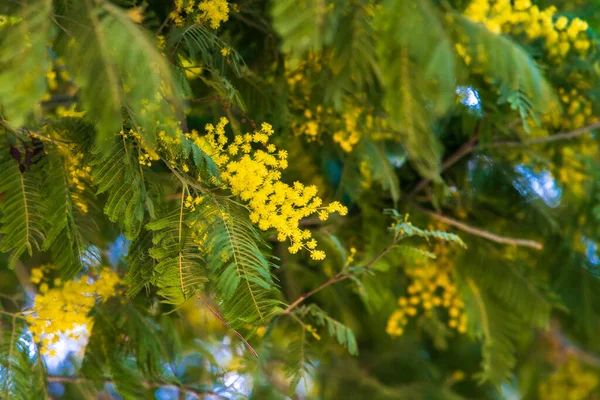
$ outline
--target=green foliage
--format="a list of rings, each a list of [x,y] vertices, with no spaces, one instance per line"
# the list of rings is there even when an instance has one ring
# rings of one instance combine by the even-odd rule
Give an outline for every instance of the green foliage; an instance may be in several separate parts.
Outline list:
[[[37,0],[32,1],[20,2],[20,8],[16,17],[20,21],[13,23],[8,23],[0,28],[0,100],[5,114],[17,126],[23,125],[26,119],[46,92],[46,84],[44,75],[50,66],[50,55],[46,44],[52,40],[55,32],[52,28],[50,17],[53,11],[53,0]],[[28,42],[25,46],[24,39]]]
[[[2,214],[0,221],[2,238],[0,244],[0,252],[10,252],[8,266],[12,269],[26,250],[29,255],[41,248],[45,238],[44,214],[45,210],[40,190],[38,172],[35,167],[19,169],[25,165],[19,163],[14,157],[25,158],[25,154],[21,154],[22,149],[18,147],[14,147],[10,155],[7,148],[3,153],[0,160],[2,173],[0,177],[0,191],[3,195],[0,205]]]
[[[396,209],[388,209],[383,212],[391,216],[396,223],[389,229],[399,236],[411,237],[415,236],[427,239],[428,240],[432,238],[458,244],[465,248],[467,247],[460,237],[455,234],[441,231],[418,228],[411,223],[407,221],[407,216],[401,216]]]
[[[350,329],[338,321],[332,318],[324,311],[316,305],[311,305],[299,310],[300,313],[308,313],[314,318],[319,326],[326,326],[329,336],[335,338],[339,344],[345,347],[351,355],[358,355],[358,348],[354,334]]]
[[[201,207],[198,216],[200,226],[196,232],[199,238],[203,238],[202,245],[207,264],[215,278],[215,288],[220,305],[228,321],[235,327],[248,323],[268,321],[281,310],[279,301],[274,300],[274,295],[277,291],[270,269],[273,264],[269,262],[259,247],[262,241],[255,228],[250,224],[246,213],[230,201],[209,197]]]
[[[138,150],[131,146],[124,139],[115,141],[108,151],[95,154],[89,163],[92,169],[91,176],[94,184],[97,188],[97,194],[108,193],[108,197],[104,207],[104,212],[112,222],[118,222],[122,228],[125,235],[130,240],[135,238],[139,233],[143,223],[146,209],[152,218],[154,214],[154,205],[152,200],[148,195],[142,171],[138,161],[140,154]]]
[[[0,315],[0,399],[119,397],[126,399],[173,397],[373,399],[495,399],[512,395],[534,399],[537,387],[567,357],[576,357],[597,375],[600,319],[598,134],[586,131],[597,126],[600,47],[595,35],[600,9],[594,2],[497,2],[489,11],[481,1],[478,11],[485,20],[503,6],[511,10],[497,27],[467,14],[471,1],[356,0],[242,1],[25,0],[0,2],[0,252]],[[41,355],[27,327],[39,316],[33,311],[48,292],[69,316],[77,301],[94,303],[83,353],[73,352],[52,369],[53,355]],[[108,267],[124,280],[100,300],[87,293],[69,293],[69,279],[94,281]],[[230,179],[244,156],[269,162],[246,177],[259,185],[236,196]],[[261,228],[286,217],[307,248],[289,249],[289,232]],[[335,201],[348,208],[348,215],[325,218],[324,208]],[[257,204],[275,206],[260,224],[249,219]],[[319,195],[314,201],[281,189],[283,183]],[[212,136],[208,127],[225,116],[229,123],[224,133]],[[264,121],[274,126],[265,148],[259,130]],[[297,217],[291,209],[309,204],[316,213]],[[323,261],[308,257],[314,248],[327,254]],[[539,24],[518,20],[544,18]]]
[[[282,40],[281,49],[284,52],[289,52],[291,61],[298,62],[306,53],[319,51],[327,40],[324,36],[324,21],[327,17],[325,8],[322,3],[317,0],[309,0],[299,3],[293,0],[283,0],[274,2],[271,8],[271,13],[273,20],[273,27]]]
[[[122,128],[121,118],[123,111],[127,113],[141,129],[142,134],[149,144],[155,144],[155,122],[163,116],[170,116],[173,121],[176,117],[176,112],[183,112],[180,96],[167,61],[163,58],[148,34],[131,20],[124,11],[106,1],[95,2],[85,0],[70,8],[66,18],[66,27],[71,35],[65,33],[61,39],[61,52],[65,57],[65,61],[82,87],[81,94],[81,102],[89,117],[96,124],[98,131],[97,143],[104,149],[111,148],[113,134]],[[77,38],[74,44],[72,40],[73,35]],[[143,102],[150,102],[150,108]],[[174,135],[174,130],[168,134]]]
[[[26,400],[34,398],[44,399],[48,397],[45,386],[44,367],[38,354],[31,355],[30,348],[33,344],[24,322],[20,317],[3,314],[0,318],[0,367],[2,371],[2,380],[0,380],[0,395],[5,399]]]
[[[80,231],[81,227],[76,220],[78,212],[74,207],[71,190],[68,183],[68,173],[65,169],[65,162],[54,146],[48,146],[48,165],[50,173],[46,179],[47,185],[45,199],[45,209],[48,210],[46,236],[42,250],[52,250],[53,260],[65,279],[72,279],[83,269],[86,251],[86,244]]]
[[[240,54],[207,28],[196,23],[185,27],[173,29],[167,39],[167,49],[174,54],[178,54],[202,64],[204,69],[210,72],[210,76],[201,73],[197,75],[209,86],[216,90],[220,96],[239,107],[245,112],[246,108],[243,99],[236,88],[227,77],[227,73],[230,69],[237,78],[242,77],[246,66]],[[229,55],[223,56],[221,49],[227,50]],[[185,76],[185,71],[181,65],[181,73]],[[185,78],[183,82],[188,83]]]
[[[180,208],[169,213],[147,224],[146,229],[154,232],[152,239],[153,246],[147,253],[156,261],[154,268],[155,276],[152,282],[159,288],[158,293],[163,298],[165,303],[179,305],[192,296],[203,287],[206,280],[205,274],[202,268],[204,262],[200,251],[194,242],[193,231],[186,225],[190,223],[190,213],[184,210],[184,203],[183,199],[185,192],[184,188]],[[130,280],[134,276],[130,274]]]
[[[537,112],[545,112],[557,101],[552,89],[533,58],[518,44],[502,35],[493,34],[481,24],[477,24],[460,15],[455,15],[456,20],[468,39],[469,54],[486,75],[497,81],[499,85],[503,84],[515,90],[522,90],[534,104]]]
[[[369,140],[364,140],[362,143],[363,149],[362,153],[364,162],[370,162],[374,171],[373,179],[380,182],[383,189],[390,192],[395,205],[400,199],[400,185],[397,176],[385,150],[385,146],[381,144],[375,143]]]
[[[509,378],[516,363],[515,353],[517,348],[515,341],[526,326],[515,314],[500,305],[497,300],[487,294],[472,280],[467,280],[467,307],[470,330],[477,337],[483,339],[482,354],[482,370],[479,376],[480,381],[488,380],[498,384],[505,381]]]

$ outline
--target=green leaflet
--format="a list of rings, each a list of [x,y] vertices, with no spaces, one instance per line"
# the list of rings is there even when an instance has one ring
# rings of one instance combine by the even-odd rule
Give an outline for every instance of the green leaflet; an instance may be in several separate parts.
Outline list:
[[[42,250],[51,250],[54,262],[60,271],[64,279],[72,279],[82,270],[84,265],[85,245],[79,228],[76,222],[76,211],[73,206],[72,194],[68,184],[68,177],[64,167],[64,161],[54,146],[48,146],[48,173],[45,180],[46,186],[46,195],[44,201],[47,212],[46,222],[47,228],[46,238]]]
[[[381,183],[383,189],[389,191],[395,204],[400,200],[400,184],[393,166],[390,162],[386,153],[384,144],[380,143],[376,143],[366,137],[361,142],[364,158],[369,162],[372,169],[373,178]]]
[[[520,89],[531,100],[536,111],[544,113],[549,110],[552,105],[557,103],[557,99],[545,78],[533,59],[520,45],[503,35],[497,35],[488,30],[484,25],[472,22],[463,16],[455,13],[453,17],[458,25],[467,36],[469,41],[468,51],[478,67],[482,69],[484,74],[496,80],[498,84],[503,84],[513,89]]]
[[[483,356],[482,365],[482,370],[478,377],[481,382],[490,381],[498,386],[506,381],[511,375],[516,362],[516,341],[522,331],[529,328],[528,324],[520,320],[512,311],[507,309],[486,293],[471,279],[467,279],[465,287],[467,289],[464,293],[469,330],[474,336],[483,340],[482,349]]]
[[[0,103],[3,107],[6,117],[10,119],[12,124],[16,126],[23,126],[26,119],[32,112],[47,90],[45,74],[50,66],[50,57],[47,44],[53,40],[54,34],[51,24],[50,16],[52,12],[52,0],[32,0],[20,2],[21,6],[17,16],[22,20],[14,24],[8,24],[0,29]]]
[[[307,0],[300,3],[294,0],[279,0],[272,2],[271,11],[271,15],[273,19],[273,27],[282,39],[281,49],[285,52],[289,52],[292,62],[297,62],[308,52],[318,52],[322,47],[326,39],[323,36],[324,21],[327,16],[323,3],[317,0]]]
[[[19,164],[7,151],[0,156],[0,193],[4,193],[0,205],[0,233],[2,237],[0,244],[0,252],[10,252],[9,259],[9,267],[13,269],[22,254],[27,251],[30,256],[34,251],[41,248],[45,238],[44,213],[45,209],[41,195],[39,191],[40,187],[38,172],[26,167],[21,173]],[[15,147],[15,151],[21,151]]]
[[[202,250],[206,257],[206,261],[216,280],[214,287],[226,320],[234,327],[258,321],[267,321],[281,310],[281,302],[275,300],[276,288],[270,269],[273,265],[267,259],[258,245],[264,244],[255,228],[251,224],[246,213],[237,205],[225,198],[209,197],[199,206],[197,235],[203,237]]]
[[[316,321],[319,326],[325,326],[329,335],[337,340],[338,343],[346,348],[351,355],[358,355],[358,348],[355,337],[351,329],[340,322],[332,318],[323,310],[315,304],[311,304],[311,305],[299,310],[300,313],[309,313]]]
[[[155,260],[150,256],[149,251],[152,247],[153,232],[150,230],[144,230],[136,239],[132,241],[129,247],[128,254],[126,259],[128,266],[127,274],[125,279],[127,283],[127,288],[126,295],[130,298],[134,297],[144,288],[148,288],[150,284],[154,282],[154,276]]]
[[[59,50],[76,79],[82,86],[81,101],[89,119],[95,122],[97,127],[97,144],[104,150],[110,149],[112,139],[122,127],[122,113],[126,111],[141,129],[141,133],[146,141],[152,146],[155,142],[156,121],[164,121],[167,117],[174,121],[178,120],[178,113],[183,110],[179,91],[167,61],[159,52],[155,45],[144,30],[130,19],[124,11],[106,1],[83,0],[70,9],[66,21],[77,21],[66,25],[76,40],[74,44],[69,36],[65,35],[60,42]],[[175,135],[175,126],[171,125],[167,132],[171,136]]]
[[[428,240],[432,238],[458,244],[463,248],[467,247],[460,237],[452,233],[422,229],[412,225],[412,223],[404,221],[402,216],[394,209],[385,209],[384,213],[392,216],[396,223],[389,229],[398,234],[408,237],[416,236],[424,238]]]
[[[23,319],[2,314],[0,318],[0,325],[4,328],[0,330],[0,368],[2,372],[2,379],[0,379],[0,398],[18,400],[47,399],[45,376],[44,378],[45,369],[38,353],[31,351],[33,344]]]
[[[380,14],[375,20],[375,28],[380,38],[377,49],[383,84],[387,87],[384,97],[384,106],[389,116],[392,127],[399,132],[409,159],[420,174],[430,179],[438,180],[442,148],[434,132],[435,119],[447,111],[454,97],[455,83],[455,57],[452,45],[442,21],[442,17],[427,0],[416,2],[408,0],[391,0],[383,3],[390,13]]]
[[[163,298],[165,303],[179,305],[192,296],[199,290],[203,288],[206,278],[204,268],[204,260],[192,235],[193,231],[189,227],[190,215],[184,208],[182,199],[181,206],[160,218],[147,224],[145,228],[153,232],[152,242],[153,246],[148,253],[155,261],[153,282],[159,288],[158,293]],[[133,275],[128,276],[132,279]]]
[[[90,161],[91,173],[93,183],[97,188],[97,194],[108,193],[108,197],[104,207],[104,212],[112,222],[118,222],[126,237],[131,240],[138,235],[142,227],[146,210],[152,217],[154,210],[153,203],[148,193],[138,160],[138,154],[135,148],[129,145],[123,140],[115,140],[107,152],[95,154]]]

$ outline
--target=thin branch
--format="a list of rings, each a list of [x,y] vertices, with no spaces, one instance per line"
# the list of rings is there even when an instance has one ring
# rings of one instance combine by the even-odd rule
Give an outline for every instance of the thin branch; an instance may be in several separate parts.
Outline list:
[[[499,141],[486,144],[479,144],[475,149],[507,147],[519,147],[531,145],[549,143],[557,141],[574,139],[584,134],[588,133],[592,130],[600,128],[600,122],[597,122],[568,132],[564,132],[544,137],[521,141]]]
[[[232,328],[229,324],[221,315],[208,305],[208,304],[199,294],[197,297],[212,314],[223,323],[227,329],[231,330],[244,344],[253,355],[258,358],[258,354],[242,335],[236,330]]]
[[[149,388],[172,387],[184,393],[190,394],[200,398],[208,396],[216,396],[223,399],[227,399],[227,397],[213,391],[207,390],[201,390],[192,388],[192,387],[159,381],[150,381],[144,380],[140,382],[145,388]],[[73,383],[88,382],[92,380],[83,377],[77,376],[57,376],[49,375],[45,377],[47,382],[66,383]],[[114,384],[115,382],[110,378],[102,378],[101,380],[106,384]]]
[[[300,296],[292,303],[281,313],[286,314],[290,314],[290,312],[307,299],[311,297],[323,289],[331,285],[344,280],[350,278],[356,274],[356,272],[340,272],[328,280],[324,282],[316,288],[309,292]],[[364,269],[371,269],[373,265],[392,249],[398,241],[397,237],[395,237],[391,244],[384,248],[381,252],[365,265]]]
[[[440,169],[440,173],[441,173],[453,165],[464,157],[470,153],[476,148],[475,144],[478,138],[479,124],[475,129],[475,134],[466,142],[454,153],[445,160],[442,165]],[[411,199],[417,194],[426,186],[432,181],[425,178],[420,181],[417,184],[411,191],[408,196],[409,199]]]
[[[440,174],[461,159],[472,152],[475,151],[491,148],[514,147],[522,147],[532,145],[550,143],[558,141],[574,139],[595,129],[600,128],[600,122],[597,122],[568,132],[564,132],[540,138],[536,138],[523,141],[500,141],[475,145],[478,135],[478,127],[476,127],[476,131],[474,135],[443,163],[440,170]],[[408,198],[411,199],[423,189],[426,185],[430,183],[431,179],[422,179],[409,193]]]
[[[426,209],[413,203],[413,207],[419,211],[431,217],[470,234],[484,238],[497,243],[514,245],[533,248],[539,250],[543,250],[543,245],[537,241],[525,239],[513,238],[501,236],[484,230],[467,225],[461,222]]]
[[[301,303],[308,298],[312,296],[323,289],[335,283],[339,282],[348,278],[353,274],[350,273],[346,273],[342,274],[338,274],[334,276],[325,282],[324,282],[316,288],[309,292],[300,296],[283,311],[283,314],[288,314]]]

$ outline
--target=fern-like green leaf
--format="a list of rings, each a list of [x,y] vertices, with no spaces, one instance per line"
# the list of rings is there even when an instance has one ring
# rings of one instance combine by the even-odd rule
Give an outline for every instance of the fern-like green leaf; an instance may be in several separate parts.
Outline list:
[[[375,143],[366,137],[361,142],[362,149],[361,156],[368,160],[372,173],[373,179],[380,182],[383,189],[389,191],[395,204],[400,200],[400,184],[394,168],[389,160],[385,150],[385,146],[381,143]]]
[[[94,184],[97,188],[97,194],[108,193],[108,197],[104,208],[104,212],[112,222],[118,222],[127,238],[132,240],[139,234],[145,215],[145,209],[152,213],[154,209],[152,201],[148,195],[143,175],[138,160],[139,155],[134,147],[129,145],[125,140],[116,140],[108,152],[98,153],[90,160],[91,174]]]
[[[44,368],[37,352],[32,352],[33,343],[30,335],[27,331],[24,321],[20,318],[2,315],[0,319],[0,398],[5,399],[23,400],[40,399],[46,399],[48,396],[45,390]]]
[[[497,385],[504,383],[512,374],[516,361],[516,342],[522,333],[530,329],[529,325],[521,320],[509,309],[487,293],[474,281],[467,278],[464,292],[469,330],[476,337],[483,340],[482,349],[483,358],[482,363],[482,370],[479,376],[480,382],[489,381]]]
[[[378,57],[384,85],[388,88],[384,98],[384,106],[389,115],[392,128],[399,132],[409,159],[421,175],[431,179],[439,179],[439,173],[442,148],[433,130],[435,118],[445,113],[452,103],[455,87],[455,60],[454,49],[442,22],[443,18],[428,0],[416,2],[409,0],[388,0],[383,5],[389,12],[378,16],[375,21],[376,29],[381,39],[378,44]]]
[[[149,251],[152,246],[153,231],[149,230],[145,230],[134,240],[130,243],[128,253],[126,260],[128,267],[126,278],[127,288],[126,295],[131,298],[136,296],[144,287],[149,288],[149,286],[154,280],[154,274],[155,260],[150,256]]]
[[[178,86],[173,77],[167,61],[160,53],[154,43],[141,26],[132,21],[125,12],[107,1],[82,0],[69,9],[69,13],[64,20],[71,35],[65,35],[58,50],[65,56],[65,61],[82,87],[81,101],[90,119],[97,123],[98,138],[97,142],[105,151],[112,143],[111,138],[121,129],[122,113],[125,110],[141,128],[141,132],[148,144],[153,145],[155,141],[156,120],[164,120],[166,115],[175,120],[182,107]],[[171,135],[175,135],[175,127],[166,132]]]
[[[281,310],[279,301],[275,300],[276,287],[270,271],[271,264],[261,251],[259,245],[263,243],[258,233],[251,224],[247,215],[236,205],[227,199],[209,198],[200,208],[198,216],[198,236],[205,238],[202,244],[208,266],[213,272],[217,280],[216,288],[217,296],[226,318],[233,327],[257,321],[267,321]]]
[[[494,34],[482,24],[476,23],[458,14],[454,14],[453,17],[457,24],[468,38],[468,44],[469,54],[483,74],[492,78],[500,85],[504,84],[514,89],[522,90],[532,102],[538,112],[548,111],[551,106],[556,103],[556,98],[549,84],[531,56],[519,45],[506,36]]]
[[[385,209],[384,213],[392,216],[397,223],[389,229],[402,236],[409,237],[416,236],[424,238],[428,240],[432,238],[458,244],[465,248],[467,247],[460,237],[452,233],[418,228],[411,223],[404,220],[402,216],[394,209]]]
[[[307,332],[302,326],[300,334],[294,336],[288,347],[288,350],[285,358],[284,373],[290,381],[289,386],[289,393],[290,395],[294,393],[299,383],[303,381],[304,386],[308,388],[307,378],[310,377],[312,370],[314,367],[313,361],[314,355],[314,350],[307,337]]]
[[[4,109],[3,113],[16,126],[22,126],[26,119],[47,91],[45,74],[49,67],[50,61],[47,45],[54,38],[50,17],[52,13],[52,0],[30,0],[19,2],[21,6],[16,17],[21,21],[14,23],[6,23],[0,31],[0,103]]]
[[[194,231],[188,226],[192,222],[191,215],[184,207],[183,198],[180,207],[157,220],[152,221],[146,225],[147,229],[153,231],[153,236],[152,240],[153,246],[149,251],[149,255],[156,260],[154,282],[159,289],[158,294],[164,298],[164,302],[171,304],[179,305],[192,296],[203,287],[206,280],[206,274],[203,270],[204,262],[202,255],[192,235]]]
[[[37,176],[38,172],[27,167],[21,172],[19,163],[7,152],[0,157],[0,193],[4,194],[0,202],[0,232],[2,236],[0,244],[0,252],[10,252],[8,267],[13,268],[21,255],[27,251],[30,256],[34,250],[40,249],[45,239],[44,226],[44,204],[39,190],[40,186]]]
[[[306,53],[312,52],[316,53],[320,51],[326,40],[324,36],[325,19],[327,18],[328,14],[323,3],[318,0],[307,0],[300,2],[293,0],[281,0],[272,2],[271,13],[274,28],[281,38],[281,48],[283,52],[289,53],[291,62],[298,62]]]
[[[226,43],[221,40],[213,31],[208,29],[203,25],[193,24],[189,26],[178,28],[174,28],[169,34],[167,41],[167,48],[174,53],[182,52],[193,60],[197,60],[202,61],[205,66],[211,70],[219,73],[220,75],[225,76],[227,69],[231,69],[234,73],[236,77],[241,77],[245,66],[244,61],[238,52]],[[223,56],[221,52],[222,49],[228,49],[228,56]]]
[[[355,337],[351,329],[340,322],[332,318],[323,310],[315,304],[312,304],[304,309],[299,310],[300,313],[309,313],[316,321],[319,326],[326,326],[329,336],[336,338],[337,342],[346,348],[351,355],[358,355],[358,348]]]
[[[45,206],[47,213],[45,218],[47,226],[46,237],[42,250],[51,250],[54,262],[60,271],[64,279],[70,279],[76,276],[84,267],[85,253],[86,247],[78,226],[76,222],[76,216],[78,212],[73,205],[72,194],[68,182],[68,178],[63,159],[56,148],[49,145],[47,150],[48,166],[48,173],[45,180],[46,186]]]

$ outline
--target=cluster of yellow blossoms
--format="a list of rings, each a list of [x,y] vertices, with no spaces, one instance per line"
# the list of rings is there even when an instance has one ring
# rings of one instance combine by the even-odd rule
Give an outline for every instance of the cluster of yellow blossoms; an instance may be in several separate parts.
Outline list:
[[[160,160],[160,156],[153,149],[146,145],[143,138],[138,132],[133,129],[129,129],[127,132],[123,129],[118,133],[125,139],[131,138],[136,140],[139,145],[138,148],[138,161],[140,165],[150,167],[152,166],[152,161],[156,161]],[[161,137],[159,131],[159,138]]]
[[[352,151],[363,135],[376,136],[387,129],[387,123],[385,119],[373,115],[373,111],[361,106],[355,105],[351,101],[347,101],[344,107],[345,111],[340,115],[331,108],[324,108],[321,104],[313,108],[309,106],[312,88],[304,82],[311,81],[313,74],[318,74],[322,67],[322,61],[320,56],[310,53],[306,58],[300,61],[297,65],[293,66],[286,60],[285,65],[285,76],[291,93],[290,98],[290,108],[297,110],[302,117],[291,122],[292,131],[298,136],[303,136],[308,142],[318,141],[325,132],[331,134],[334,142],[338,144],[343,151],[348,153]]]
[[[225,0],[203,0],[197,3],[196,0],[175,0],[175,10],[170,13],[170,18],[174,21],[177,26],[183,26],[186,18],[192,16],[195,23],[200,24],[207,24],[213,29],[218,29],[222,22],[226,22],[229,17],[229,3]]]
[[[348,153],[352,151],[354,147],[359,141],[361,137],[361,133],[358,129],[358,118],[361,114],[362,108],[358,107],[354,107],[348,111],[344,112],[342,116],[344,121],[344,125],[343,129],[337,130],[333,135],[334,142],[338,143],[343,150]]]
[[[552,6],[541,10],[529,0],[486,0],[474,0],[465,11],[465,16],[474,21],[482,23],[492,32],[496,33],[517,34],[525,34],[529,40],[544,39],[547,53],[553,60],[558,61],[573,49],[580,55],[585,55],[592,43],[589,37],[585,32],[588,28],[588,24],[577,17],[570,21],[567,17],[561,16],[555,19],[556,7]]]
[[[559,98],[566,115],[561,118],[557,118],[558,113],[550,113],[544,116],[544,122],[552,125],[557,128],[566,129],[577,129],[589,123],[593,123],[597,122],[597,118],[592,116],[593,112],[592,103],[589,99],[584,96],[581,90],[574,88],[567,90],[563,88],[558,89]]]
[[[304,118],[300,121],[295,121],[291,123],[292,129],[296,135],[305,137],[307,141],[311,142],[320,139],[322,133],[331,131],[333,140],[345,152],[350,153],[358,143],[363,135],[368,135],[372,137],[382,139],[386,137],[380,133],[387,128],[387,123],[384,118],[374,117],[371,112],[363,107],[348,105],[345,112],[341,113],[341,121],[331,108],[324,109],[320,104],[313,110],[306,108],[303,113]]]
[[[62,141],[60,132],[49,128],[49,129],[44,128],[44,135],[53,139],[57,139],[54,143],[59,152],[63,158],[65,169],[67,173],[68,183],[72,192],[71,196],[74,205],[84,214],[88,212],[88,203],[83,195],[86,190],[86,184],[92,181],[90,173],[92,168],[83,164],[83,153],[78,152],[76,145]]]
[[[304,324],[304,329],[311,334],[314,338],[314,339],[319,340],[321,339],[321,336],[317,333],[317,329],[312,326],[313,325],[307,324],[305,326]]]
[[[597,388],[599,382],[597,374],[584,370],[576,357],[571,357],[552,375],[545,381],[540,384],[538,390],[540,399],[551,400],[582,400],[589,399],[592,392]]]
[[[53,288],[49,288],[49,282],[48,275],[53,267],[45,265],[32,270],[31,280],[33,284],[38,284],[40,293],[36,296],[31,312],[25,317],[28,323],[35,342],[41,342],[41,352],[52,356],[57,354],[53,346],[60,340],[62,335],[76,339],[75,329],[82,328],[90,332],[94,321],[88,315],[98,300],[104,301],[115,294],[115,287],[121,283],[120,278],[106,266],[97,276],[92,277],[84,276],[78,280],[63,282],[59,279],[53,279]]]
[[[287,240],[291,242],[288,249],[293,255],[301,249],[309,250],[312,259],[321,260],[325,258],[325,252],[316,249],[317,243],[309,230],[299,229],[300,220],[316,213],[321,220],[326,220],[331,213],[337,212],[342,215],[347,214],[347,208],[335,200],[327,206],[322,207],[322,200],[317,195],[317,186],[305,186],[297,181],[291,186],[281,181],[281,172],[288,167],[286,150],[277,150],[275,145],[267,142],[274,132],[270,124],[263,123],[260,129],[252,134],[236,135],[230,143],[224,129],[229,120],[222,117],[217,125],[206,124],[206,135],[200,136],[194,130],[189,137],[222,168],[221,178],[224,187],[247,203],[250,211],[250,219],[262,230],[273,228],[277,231],[277,239],[282,242]],[[254,149],[253,144],[260,145],[263,149]]]
[[[448,310],[448,326],[462,334],[467,331],[466,320],[466,315],[464,311],[464,302],[460,299],[460,295],[453,281],[451,271],[452,261],[449,257],[449,246],[444,246],[436,243],[434,251],[437,255],[437,259],[426,262],[419,262],[413,267],[406,270],[406,273],[413,282],[407,288],[407,297],[403,296],[398,299],[398,307],[388,319],[386,331],[390,336],[403,336],[405,326],[408,324],[408,319],[417,315],[420,308],[425,317],[433,317],[433,313],[436,308],[443,308]]]

